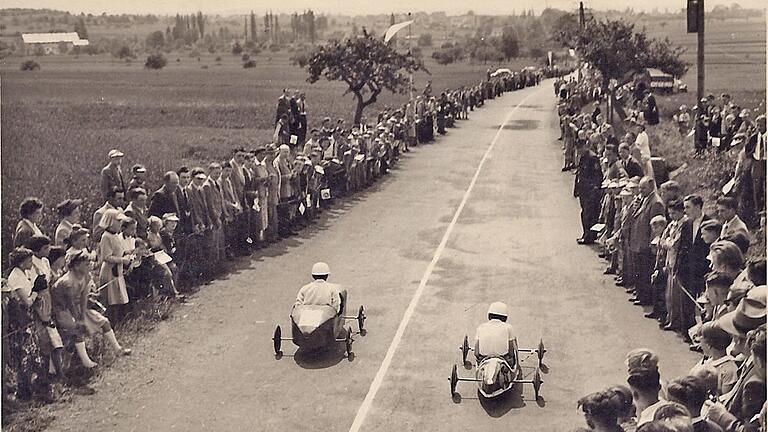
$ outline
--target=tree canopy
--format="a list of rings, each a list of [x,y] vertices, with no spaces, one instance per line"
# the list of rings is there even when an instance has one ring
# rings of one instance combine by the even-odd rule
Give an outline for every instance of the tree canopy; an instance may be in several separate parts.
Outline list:
[[[637,31],[634,25],[623,20],[607,20],[599,21],[589,18],[583,28],[579,26],[574,16],[562,16],[559,21],[561,25],[557,38],[565,46],[575,48],[582,58],[602,72],[605,86],[612,79],[622,80],[629,73],[647,68],[657,68],[665,72],[678,77],[684,75],[690,65],[682,59],[684,49],[671,43],[668,39],[660,40],[649,38],[644,31]]]
[[[353,93],[357,103],[354,121],[359,124],[364,108],[376,102],[382,90],[387,90],[393,93],[406,93],[409,85],[409,74],[421,70],[426,70],[422,62],[411,54],[402,54],[379,38],[366,34],[341,41],[333,40],[316,48],[309,59],[307,67],[309,75],[307,82],[316,83],[322,76],[331,81],[341,81],[346,83],[348,87],[344,94]]]

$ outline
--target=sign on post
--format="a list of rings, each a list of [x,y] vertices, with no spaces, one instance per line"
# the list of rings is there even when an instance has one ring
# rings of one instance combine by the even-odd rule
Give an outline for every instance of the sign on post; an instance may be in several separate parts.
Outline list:
[[[699,9],[700,5],[699,0],[687,0],[687,33],[698,33],[699,27]]]

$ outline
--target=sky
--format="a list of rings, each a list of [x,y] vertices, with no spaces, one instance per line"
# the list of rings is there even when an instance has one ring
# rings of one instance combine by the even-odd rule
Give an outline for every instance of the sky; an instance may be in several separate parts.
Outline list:
[[[386,2],[355,0],[283,0],[276,2],[257,0],[132,0],[125,1],[105,0],[1,0],[0,7],[8,8],[44,8],[68,11],[72,13],[113,14],[127,13],[132,14],[157,14],[161,15],[201,11],[207,14],[241,14],[253,9],[258,15],[269,9],[276,13],[290,13],[310,8],[317,13],[356,15],[388,13],[425,12],[444,11],[450,15],[463,14],[471,9],[477,14],[504,15],[533,8],[538,13],[547,6],[567,10],[575,10],[578,6],[578,0],[478,0],[471,2],[463,2],[440,0],[390,0]],[[584,0],[585,7],[603,10],[631,7],[638,11],[642,10],[651,11],[656,8],[663,12],[666,8],[672,10],[685,8],[686,0],[642,0],[638,1],[616,0]],[[705,4],[707,9],[720,5],[740,4],[744,8],[765,8],[765,0],[707,0]]]

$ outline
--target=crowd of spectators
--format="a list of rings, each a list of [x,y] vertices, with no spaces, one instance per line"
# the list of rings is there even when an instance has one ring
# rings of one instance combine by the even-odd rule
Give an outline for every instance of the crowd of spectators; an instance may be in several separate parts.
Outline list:
[[[677,182],[667,179],[662,165],[653,156],[647,130],[649,114],[658,116],[658,108],[648,91],[635,95],[636,109],[630,111],[627,133],[619,137],[600,111],[600,74],[585,68],[581,77],[556,80],[555,91],[560,98],[559,108],[564,154],[564,172],[575,168],[574,196],[579,199],[583,232],[578,244],[596,244],[599,256],[609,262],[604,274],[614,276],[616,286],[630,294],[629,302],[644,308],[644,317],[658,321],[661,330],[677,332],[690,349],[703,354],[700,364],[693,365],[689,374],[666,382],[660,378],[657,355],[649,349],[638,349],[628,354],[628,383],[585,396],[578,402],[592,431],[754,431],[765,430],[766,377],[765,373],[766,282],[766,259],[745,260],[751,249],[751,233],[739,214],[743,208],[734,190],[727,188],[714,195],[715,213],[705,215],[705,197],[684,192]],[[741,160],[750,163],[750,171],[761,163],[764,171],[765,116],[760,115],[753,126],[743,128]],[[759,226],[764,228],[764,196],[747,216],[752,218],[756,209],[762,217]],[[739,166],[735,177],[744,183],[745,167]]]
[[[141,307],[167,301],[186,302],[186,295],[224,273],[232,259],[248,256],[312,223],[336,199],[366,188],[388,172],[411,147],[431,141],[491,99],[513,88],[511,79],[492,78],[477,85],[431,95],[431,82],[420,96],[398,108],[384,107],[372,122],[365,118],[348,128],[342,120],[323,119],[319,127],[308,129],[305,93],[284,91],[277,104],[274,136],[271,142],[234,150],[230,159],[194,167],[180,166],[163,174],[161,185],[148,184],[146,168],[139,162],[127,168],[124,161],[129,156],[118,149],[111,150],[100,174],[104,204],[91,215],[82,215],[83,201],[72,197],[56,206],[58,222],[55,232],[43,233],[46,204],[34,197],[25,198],[19,207],[19,221],[13,237],[13,249],[8,255],[10,271],[3,280],[3,408],[10,409],[20,401],[37,400],[50,401],[73,383],[73,374],[82,377],[98,366],[89,356],[92,336],[100,336],[119,356],[132,353],[120,344],[113,328],[138,315]]]

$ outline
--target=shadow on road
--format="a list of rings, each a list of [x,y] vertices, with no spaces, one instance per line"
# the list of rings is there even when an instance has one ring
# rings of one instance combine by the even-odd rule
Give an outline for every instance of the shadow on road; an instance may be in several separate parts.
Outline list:
[[[493,399],[482,398],[478,392],[478,396],[481,407],[485,410],[488,415],[494,418],[498,418],[504,415],[513,409],[521,408],[527,406],[522,396],[522,386],[516,385],[512,390]]]
[[[478,390],[475,397],[463,397],[457,393],[452,396],[452,399],[455,404],[459,404],[466,400],[472,401],[477,400],[481,406],[491,418],[499,418],[503,416],[513,409],[525,408],[526,404],[522,394],[522,386],[517,385],[510,391],[495,398],[490,399],[482,397]],[[540,403],[537,399],[537,403],[541,408],[543,405],[543,398],[539,397]]]
[[[512,120],[503,125],[503,130],[535,130],[539,128],[540,123],[538,120],[524,119],[518,120]],[[500,125],[493,125],[490,129],[499,129]]]
[[[304,369],[325,369],[339,364],[342,360],[347,359],[342,350],[337,347],[333,348],[333,349],[309,352],[300,348],[293,356],[294,362]],[[348,360],[351,361],[355,358],[352,354]]]

